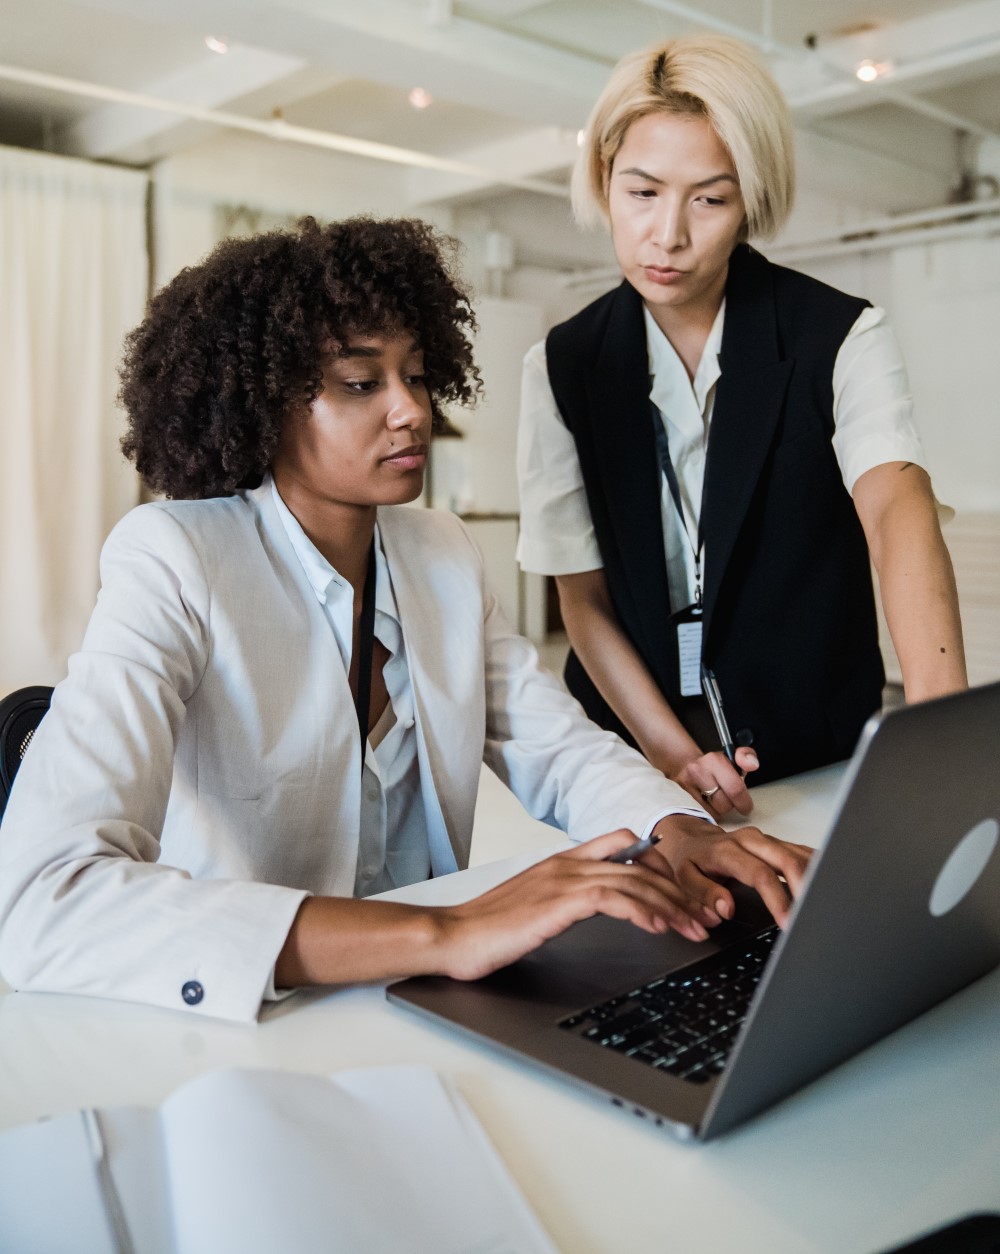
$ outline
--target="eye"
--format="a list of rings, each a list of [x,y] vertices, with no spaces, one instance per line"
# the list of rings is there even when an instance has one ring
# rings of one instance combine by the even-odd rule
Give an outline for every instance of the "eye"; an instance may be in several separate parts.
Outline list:
[[[357,395],[364,395],[373,391],[377,386],[377,380],[365,379],[363,380],[344,380],[343,385],[348,392]]]
[[[709,207],[714,207],[725,206],[728,202],[724,197],[704,196],[699,199],[699,203]]]
[[[426,387],[426,375],[422,372],[416,372],[407,375],[405,380],[410,387]]]
[[[655,198],[656,193],[654,189],[645,187],[643,188],[637,188],[629,189],[628,193],[630,197],[641,200],[646,200]]]

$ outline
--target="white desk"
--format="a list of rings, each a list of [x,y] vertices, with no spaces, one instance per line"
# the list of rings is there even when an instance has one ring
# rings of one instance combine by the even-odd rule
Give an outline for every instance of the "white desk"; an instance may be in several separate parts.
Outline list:
[[[613,1254],[626,1249],[691,1254],[869,1254],[951,1217],[976,1209],[1000,1209],[1000,972],[996,972],[732,1135],[703,1147],[681,1145],[639,1119],[389,1005],[377,987],[300,994],[268,1011],[257,1026],[240,1026],[127,1004],[66,996],[0,995],[0,1127],[82,1106],[157,1103],[188,1078],[219,1066],[275,1067],[316,1072],[366,1064],[424,1062],[453,1075],[557,1245],[569,1254]],[[756,790],[756,820],[764,829],[816,843],[822,837],[840,773],[833,769]],[[506,862],[472,870],[401,893],[411,900],[451,902],[474,894],[533,859],[522,853]],[[891,868],[879,906],[891,909]]]

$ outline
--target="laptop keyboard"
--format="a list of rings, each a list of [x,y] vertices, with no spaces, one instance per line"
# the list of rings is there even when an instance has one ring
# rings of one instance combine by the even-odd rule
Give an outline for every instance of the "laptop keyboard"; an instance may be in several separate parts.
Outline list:
[[[646,984],[560,1021],[560,1026],[578,1036],[693,1083],[705,1083],[722,1072],[780,930],[775,926],[725,951],[655,979]]]

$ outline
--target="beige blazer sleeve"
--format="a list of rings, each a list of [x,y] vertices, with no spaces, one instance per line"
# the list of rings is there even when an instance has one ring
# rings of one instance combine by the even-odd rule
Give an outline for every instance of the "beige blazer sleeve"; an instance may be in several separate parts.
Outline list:
[[[170,511],[145,506],[126,517],[108,539],[101,561],[102,590],[81,650],[75,655],[19,772],[0,832],[0,972],[17,989],[67,991],[145,1002],[231,1019],[255,1017],[268,976],[305,892],[244,879],[194,879],[188,871],[160,862],[160,840],[174,777],[174,761],[190,702],[202,683],[212,650],[212,600],[199,554]]]

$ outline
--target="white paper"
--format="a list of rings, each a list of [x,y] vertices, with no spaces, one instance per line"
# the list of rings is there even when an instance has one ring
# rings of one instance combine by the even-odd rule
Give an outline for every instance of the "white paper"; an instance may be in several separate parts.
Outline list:
[[[186,1084],[163,1105],[162,1116],[177,1254],[268,1254],[283,1248],[302,1254],[550,1254],[554,1250],[495,1157],[484,1159],[481,1142],[472,1142],[450,1096],[432,1069],[407,1067],[371,1069],[323,1079],[314,1076],[262,1071],[221,1071]]]
[[[556,1254],[483,1130],[459,1094],[427,1067],[386,1067],[341,1073],[328,1079],[308,1074],[233,1069],[206,1074],[180,1087],[157,1112],[129,1107],[101,1113],[108,1158],[137,1254],[366,1254]],[[79,1113],[0,1134],[0,1250],[21,1254],[116,1253],[92,1150]]]
[[[79,1111],[0,1133],[0,1250],[21,1254],[65,1254],[70,1250],[98,1254],[116,1254],[116,1245],[104,1203],[92,1146]]]

